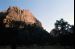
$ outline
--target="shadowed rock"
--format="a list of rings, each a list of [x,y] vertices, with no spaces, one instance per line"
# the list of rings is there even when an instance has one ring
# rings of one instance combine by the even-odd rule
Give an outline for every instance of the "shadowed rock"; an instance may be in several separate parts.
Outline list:
[[[20,8],[16,7],[9,7],[6,11],[2,12],[0,12],[0,44],[8,44],[12,45],[12,49],[15,49],[16,45],[16,44],[21,45],[23,44],[27,46],[28,45],[35,44],[42,45],[46,45],[43,43],[47,43],[49,40],[49,33],[45,30],[43,28],[41,22],[37,19],[36,19],[32,13],[27,10],[21,10]],[[2,37],[4,38],[1,38]]]

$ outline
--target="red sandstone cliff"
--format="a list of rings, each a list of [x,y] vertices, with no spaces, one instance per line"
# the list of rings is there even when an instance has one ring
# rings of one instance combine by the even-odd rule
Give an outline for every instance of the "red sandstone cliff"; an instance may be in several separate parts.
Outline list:
[[[23,22],[27,25],[29,24],[30,25],[36,24],[38,26],[42,27],[42,26],[39,20],[36,19],[32,13],[27,10],[21,10],[20,8],[16,7],[12,6],[14,7],[9,7],[6,11],[2,12],[0,12],[0,27],[4,26],[7,27],[12,27],[9,25],[14,24],[11,22],[15,21],[20,22],[18,21]]]

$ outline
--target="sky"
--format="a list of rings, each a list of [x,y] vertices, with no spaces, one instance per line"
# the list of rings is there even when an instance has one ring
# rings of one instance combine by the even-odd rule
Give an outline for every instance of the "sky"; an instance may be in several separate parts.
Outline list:
[[[10,6],[17,6],[21,8],[21,9],[25,9],[30,11],[42,24],[42,25],[46,31],[47,30],[49,33],[54,27],[54,22],[55,24],[56,20],[60,20],[62,18],[66,21],[70,23],[68,24],[74,25],[74,0],[0,0],[0,11],[5,10]]]

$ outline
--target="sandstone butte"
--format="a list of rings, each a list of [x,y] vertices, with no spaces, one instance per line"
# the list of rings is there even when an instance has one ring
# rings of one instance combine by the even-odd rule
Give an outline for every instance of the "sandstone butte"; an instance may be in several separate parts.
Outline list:
[[[9,25],[14,24],[11,22],[15,21],[20,22],[24,22],[27,26],[28,24],[31,25],[36,24],[37,26],[42,27],[42,26],[41,22],[37,19],[35,17],[32,13],[27,10],[22,9],[24,10],[22,10],[19,8],[15,6],[11,7],[8,8],[8,9],[4,11],[0,11],[0,27],[12,27]]]

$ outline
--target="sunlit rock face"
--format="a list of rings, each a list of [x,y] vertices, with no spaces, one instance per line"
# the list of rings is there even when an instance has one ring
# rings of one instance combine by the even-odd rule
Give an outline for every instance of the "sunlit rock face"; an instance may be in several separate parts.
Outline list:
[[[39,20],[36,19],[32,13],[27,10],[21,10],[20,8],[13,6],[14,7],[9,7],[6,11],[0,12],[0,26],[1,28],[4,24],[5,27],[11,27],[13,23],[13,27],[14,26],[13,21],[20,22],[22,22],[26,24],[27,25],[31,25],[36,24],[38,26],[42,27],[42,26]],[[21,24],[20,23],[20,25],[21,25]]]
[[[2,40],[0,42],[4,43],[8,43],[11,44],[8,42],[12,42],[12,37],[14,41],[16,36],[16,43],[19,44],[29,45],[34,44],[38,44],[39,45],[41,43],[47,43],[45,42],[49,41],[49,33],[43,29],[43,28],[39,20],[36,19],[32,14],[32,13],[27,10],[21,10],[20,8],[16,7],[10,7],[5,11],[0,12],[0,37],[1,37],[5,37],[3,38],[4,39],[0,38]]]

